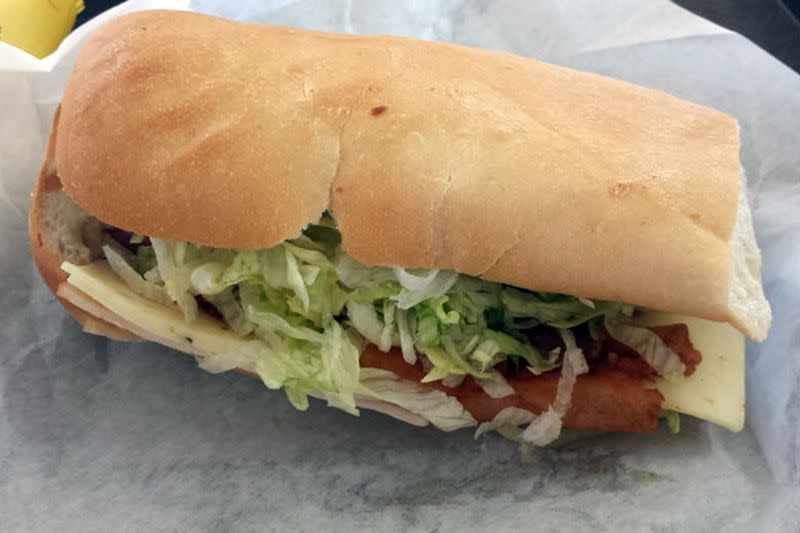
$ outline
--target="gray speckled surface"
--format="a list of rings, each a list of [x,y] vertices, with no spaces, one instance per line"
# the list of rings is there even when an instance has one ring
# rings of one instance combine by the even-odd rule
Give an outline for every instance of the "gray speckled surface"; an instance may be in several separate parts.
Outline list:
[[[255,20],[361,32],[392,32],[455,41],[536,56],[654,86],[733,112],[742,122],[744,164],[750,174],[759,236],[765,248],[765,281],[778,317],[769,343],[750,351],[749,405],[750,428],[738,435],[684,418],[681,435],[601,436],[563,443],[523,461],[515,446],[494,436],[475,442],[469,430],[450,434],[407,426],[373,413],[354,418],[315,402],[305,415],[292,410],[281,393],[266,391],[257,381],[235,375],[212,376],[199,371],[191,359],[154,345],[115,343],[85,335],[64,314],[31,267],[25,225],[27,194],[40,157],[43,132],[37,125],[55,100],[47,95],[59,82],[34,76],[0,73],[0,102],[12,104],[0,119],[0,230],[4,242],[0,274],[0,531],[135,531],[380,530],[445,531],[502,530],[691,531],[798,530],[800,491],[774,480],[798,481],[798,366],[796,359],[800,285],[794,272],[797,219],[798,174],[796,119],[800,116],[800,78],[743,39],[717,30],[664,2],[620,2],[616,10],[591,2],[358,2],[224,2],[205,0],[195,3],[197,9]]]
[[[23,356],[3,363],[3,480],[12,528],[53,531],[68,523],[74,531],[107,531],[110,523],[133,531],[284,528],[314,531],[326,528],[478,530],[489,526],[512,527],[548,523],[588,527],[600,519],[612,530],[645,517],[655,529],[682,523],[684,531],[704,529],[711,517],[696,511],[700,503],[728,522],[738,515],[748,522],[767,500],[770,476],[750,433],[731,435],[703,424],[686,423],[680,436],[603,437],[575,442],[535,454],[530,463],[523,462],[514,445],[494,436],[477,443],[468,431],[451,434],[401,425],[380,415],[364,414],[360,420],[316,404],[303,416],[291,409],[280,393],[268,392],[256,381],[233,375],[211,376],[198,371],[190,359],[152,345],[122,345],[85,337],[71,321],[53,321],[52,335],[31,345]],[[615,508],[636,505],[637,513],[622,523]],[[37,290],[44,308],[53,307],[43,290]],[[696,510],[675,517],[675,509]]]

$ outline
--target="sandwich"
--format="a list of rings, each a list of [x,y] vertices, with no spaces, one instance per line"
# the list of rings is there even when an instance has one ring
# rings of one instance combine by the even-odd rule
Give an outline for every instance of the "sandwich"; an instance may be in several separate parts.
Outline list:
[[[744,339],[764,340],[772,317],[760,281],[760,264],[739,156],[738,124],[731,116],[657,91],[508,54],[389,36],[356,36],[236,22],[189,12],[151,11],[119,17],[98,30],[82,49],[53,120],[44,160],[32,194],[29,227],[33,256],[44,281],[85,331],[122,341],[152,341],[195,356],[201,368],[211,372],[236,371],[259,378],[269,389],[282,389],[293,406],[304,411],[313,397],[354,415],[372,409],[414,425],[489,430],[535,445],[547,445],[567,429],[644,433],[654,431],[663,417],[674,430],[679,412],[737,431],[744,425]]]

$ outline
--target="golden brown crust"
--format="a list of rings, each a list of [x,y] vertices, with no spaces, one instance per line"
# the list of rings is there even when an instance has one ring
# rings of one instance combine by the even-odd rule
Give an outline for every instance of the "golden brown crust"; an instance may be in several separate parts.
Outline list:
[[[660,92],[519,57],[451,45],[380,36],[350,36],[238,23],[192,13],[155,11],[120,17],[97,31],[81,53],[63,99],[56,157],[64,188],[78,204],[104,222],[147,235],[231,248],[261,248],[292,237],[329,208],[341,227],[344,249],[363,263],[451,269],[526,288],[613,300],[729,322],[756,338],[765,336],[768,312],[756,270],[735,279],[731,241],[740,196],[738,127],[732,117]],[[753,310],[728,303],[740,284],[748,284],[747,302],[754,301]]]
[[[104,222],[141,233],[218,246],[245,248],[267,247],[299,234],[301,227],[320,218],[329,201],[329,188],[339,157],[338,120],[316,117],[313,89],[303,84],[302,50],[288,48],[279,34],[262,41],[261,32],[239,31],[240,24],[195,14],[172,12],[147,12],[115,19],[95,33],[81,53],[63,96],[56,160],[65,189],[83,208]],[[297,64],[275,64],[275,57],[297,55]]]

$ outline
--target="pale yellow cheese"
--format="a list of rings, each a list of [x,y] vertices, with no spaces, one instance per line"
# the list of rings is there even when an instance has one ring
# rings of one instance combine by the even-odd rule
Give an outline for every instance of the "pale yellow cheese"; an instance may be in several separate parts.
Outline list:
[[[639,324],[649,326],[682,323],[687,324],[692,344],[702,355],[702,361],[691,376],[672,382],[663,379],[657,380],[656,387],[664,397],[663,407],[709,421],[732,431],[739,431],[744,427],[745,413],[744,343],[744,336],[728,324],[709,321],[682,315],[648,311],[635,321]]]
[[[66,286],[58,293],[90,313],[130,331],[143,338],[200,356],[223,353],[234,354],[241,359],[239,366],[253,370],[259,341],[239,337],[213,318],[203,315],[192,324],[187,324],[177,307],[167,307],[146,299],[133,292],[115,274],[103,260],[86,266],[64,263],[61,268],[69,274],[68,284],[92,298],[83,298]],[[729,325],[680,315],[648,311],[636,320],[639,325],[654,325],[678,323],[687,323],[693,345],[702,353],[703,359],[692,376],[673,382],[659,380],[655,385],[664,397],[663,407],[709,421],[733,431],[740,431],[744,424],[744,340],[742,335]],[[103,310],[97,303],[112,313]]]
[[[253,372],[260,347],[260,341],[240,337],[228,329],[225,324],[207,315],[201,313],[193,323],[187,324],[180,310],[176,307],[168,307],[145,298],[133,292],[111,269],[104,260],[84,266],[79,266],[66,262],[60,267],[69,274],[68,283],[93,299],[82,298],[65,287],[59,289],[59,295],[91,314],[129,330],[142,338],[163,344],[178,350],[200,356],[216,354],[231,354],[242,360],[242,367]],[[111,314],[99,307],[97,302],[106,308]]]

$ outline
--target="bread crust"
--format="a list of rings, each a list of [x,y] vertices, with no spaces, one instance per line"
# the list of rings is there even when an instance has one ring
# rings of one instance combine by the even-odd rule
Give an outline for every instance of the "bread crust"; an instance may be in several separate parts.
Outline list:
[[[738,127],[733,117],[651,89],[514,56],[451,45],[382,36],[352,36],[240,23],[187,12],[151,11],[119,17],[97,31],[82,51],[64,94],[55,155],[64,189],[81,207],[104,222],[143,234],[222,247],[246,249],[268,247],[293,236],[328,209],[339,223],[345,251],[363,263],[450,269],[525,288],[617,301],[731,323],[756,339],[765,337],[770,318],[758,271],[734,272],[733,225],[742,216]],[[729,302],[747,284],[748,309]]]
[[[44,158],[32,192],[28,221],[29,238],[34,262],[46,285],[55,295],[60,285],[66,282],[66,273],[59,267],[65,259],[58,247],[53,245],[54,239],[48,237],[45,221],[47,217],[47,208],[44,200],[47,194],[57,194],[61,189],[61,184],[55,172],[54,160],[55,134],[61,108],[57,108],[54,114],[52,127],[48,139]],[[139,339],[135,335],[89,314],[63,298],[57,297],[59,302],[80,325],[88,332],[118,340],[132,341]]]

